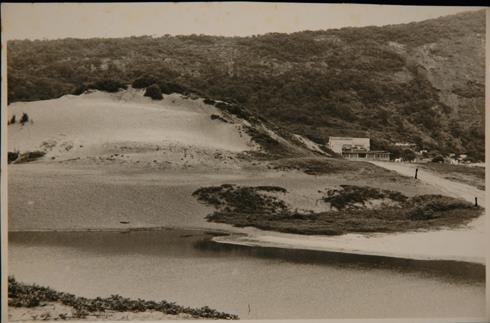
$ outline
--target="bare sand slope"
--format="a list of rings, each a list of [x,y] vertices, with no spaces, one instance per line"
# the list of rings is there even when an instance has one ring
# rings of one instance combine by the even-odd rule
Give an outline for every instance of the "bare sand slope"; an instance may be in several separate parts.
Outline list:
[[[199,163],[204,158],[215,160],[215,154],[232,154],[252,149],[253,146],[247,134],[242,131],[240,123],[228,123],[217,119],[212,121],[211,114],[221,114],[215,107],[203,103],[201,99],[192,100],[177,94],[168,95],[161,101],[154,101],[144,96],[141,90],[130,89],[116,93],[93,92],[77,96],[66,95],[58,99],[32,102],[17,102],[9,106],[9,118],[15,114],[18,121],[23,112],[27,113],[32,121],[24,125],[16,124],[8,126],[8,135],[9,151],[27,151],[42,150],[48,152],[43,161],[77,161],[90,164],[99,163],[108,159],[122,163],[152,162],[164,165],[171,163],[184,164],[188,156]]]
[[[252,229],[247,229],[247,235],[237,236],[226,236],[214,238],[217,242],[258,246],[322,250],[342,252],[417,259],[435,259],[452,260],[485,263],[486,243],[484,216],[480,216],[465,227],[433,231],[386,234],[349,234],[331,237],[325,236],[309,236],[268,232]],[[432,194],[442,194],[462,198],[473,203],[475,195],[484,206],[484,192],[471,186],[446,180],[435,174],[419,170],[419,181],[421,185],[428,184],[432,189]],[[414,175],[415,170],[414,165],[387,163],[380,162],[375,164],[398,172],[403,175],[410,176]]]

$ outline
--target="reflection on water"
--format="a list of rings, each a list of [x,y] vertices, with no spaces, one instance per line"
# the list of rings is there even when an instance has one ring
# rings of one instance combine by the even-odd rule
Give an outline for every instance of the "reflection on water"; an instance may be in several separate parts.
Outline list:
[[[404,260],[373,256],[363,256],[313,251],[236,246],[211,242],[212,233],[193,231],[164,230],[157,231],[121,233],[117,232],[40,232],[10,233],[9,238],[9,272],[21,281],[50,286],[57,289],[88,297],[105,296],[117,293],[128,297],[175,301],[183,305],[194,306],[208,305],[219,310],[237,314],[242,318],[314,318],[361,317],[417,317],[484,316],[485,305],[484,266],[466,263]]]
[[[242,256],[275,259],[279,259],[291,263],[316,264],[347,268],[345,267],[368,270],[376,268],[381,269],[386,269],[403,273],[414,273],[422,276],[454,282],[465,282],[484,283],[485,279],[485,265],[474,263],[453,261],[417,260],[377,256],[352,254],[337,252],[332,252],[309,250],[260,247],[252,247],[237,245],[216,243],[209,239],[202,239],[194,243],[194,246],[204,252],[211,252],[229,256],[230,254]]]

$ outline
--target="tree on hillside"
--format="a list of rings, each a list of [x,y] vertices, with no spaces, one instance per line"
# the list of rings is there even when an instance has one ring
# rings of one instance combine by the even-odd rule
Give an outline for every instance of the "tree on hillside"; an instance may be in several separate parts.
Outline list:
[[[416,154],[410,149],[404,149],[402,152],[401,157],[402,157],[404,161],[412,161],[416,159]]]

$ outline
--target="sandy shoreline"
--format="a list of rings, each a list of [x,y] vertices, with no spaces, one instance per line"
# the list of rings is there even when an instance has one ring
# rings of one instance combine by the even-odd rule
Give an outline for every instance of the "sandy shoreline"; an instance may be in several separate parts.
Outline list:
[[[466,256],[461,253],[441,253],[442,248],[438,250],[429,250],[425,247],[418,248],[415,252],[409,249],[403,250],[399,247],[390,248],[390,243],[399,243],[399,241],[395,242],[391,242],[391,240],[397,240],[397,237],[383,236],[368,237],[356,234],[350,234],[337,237],[336,236],[330,237],[301,236],[277,233],[272,234],[242,235],[234,235],[215,237],[213,241],[220,243],[256,247],[261,247],[310,250],[360,255],[378,256],[403,259],[453,261],[466,262],[485,265],[486,259],[483,254],[475,253],[472,255]]]
[[[36,232],[113,232],[126,233],[148,231],[184,230],[189,231],[204,232],[214,235],[212,241],[218,243],[252,247],[259,247],[321,251],[366,256],[377,256],[401,259],[466,262],[485,265],[485,258],[480,256],[476,253],[468,256],[463,256],[459,253],[445,252],[441,249],[427,248],[421,245],[418,250],[416,244],[414,249],[402,250],[399,245],[390,249],[390,240],[404,238],[411,241],[416,241],[418,235],[432,234],[439,231],[416,232],[397,234],[374,234],[370,235],[354,234],[349,234],[338,236],[311,236],[265,231],[253,228],[208,229],[200,227],[167,227],[136,227],[124,229],[116,228],[54,229],[10,230],[11,233]],[[442,239],[447,232],[440,233]]]

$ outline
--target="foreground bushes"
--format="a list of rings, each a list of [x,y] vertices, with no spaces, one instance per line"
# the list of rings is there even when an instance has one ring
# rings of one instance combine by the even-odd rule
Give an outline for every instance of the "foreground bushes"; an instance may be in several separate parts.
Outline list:
[[[74,317],[83,318],[92,313],[111,311],[143,312],[149,310],[158,311],[167,314],[175,315],[180,314],[189,314],[196,318],[217,319],[239,319],[236,315],[220,312],[206,306],[201,308],[195,308],[185,307],[166,301],[157,302],[138,299],[139,300],[133,300],[116,295],[105,298],[98,297],[94,299],[90,299],[56,291],[50,288],[33,285],[27,285],[16,281],[14,277],[8,277],[8,305],[14,307],[31,307],[42,306],[44,302],[59,302],[63,304],[74,308]]]

